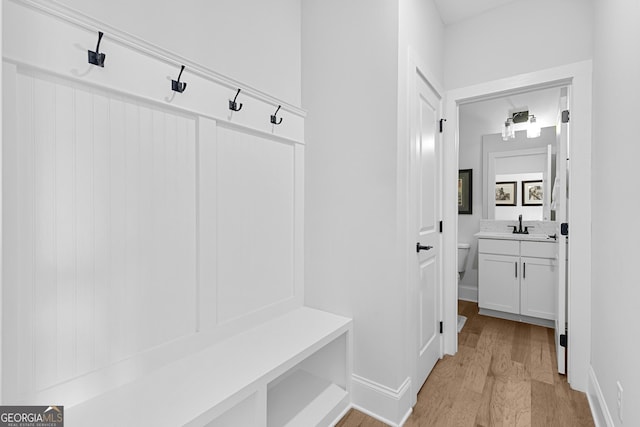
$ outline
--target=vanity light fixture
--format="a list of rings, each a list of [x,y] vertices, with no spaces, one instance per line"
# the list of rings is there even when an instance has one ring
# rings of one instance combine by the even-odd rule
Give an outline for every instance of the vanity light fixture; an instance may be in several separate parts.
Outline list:
[[[529,111],[520,111],[518,112],[514,112],[511,117],[509,117],[505,120],[502,132],[502,139],[505,141],[515,138],[515,124],[528,122],[527,129],[527,138],[536,138],[540,136],[540,127],[534,115],[529,115]]]
[[[515,138],[515,134],[514,125],[512,118],[507,118],[504,124],[502,131],[502,137],[503,141],[506,141],[510,139],[514,139]]]
[[[541,129],[539,124],[538,124],[534,115],[531,115],[529,119],[529,123],[527,129],[527,138],[535,138],[539,137],[541,133]]]

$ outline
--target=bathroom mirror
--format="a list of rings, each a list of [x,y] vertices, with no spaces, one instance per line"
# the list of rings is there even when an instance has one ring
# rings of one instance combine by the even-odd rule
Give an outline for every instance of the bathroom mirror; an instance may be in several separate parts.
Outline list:
[[[556,136],[555,127],[546,127],[541,130],[540,138],[530,139],[526,138],[525,132],[516,132],[516,139],[505,142],[500,134],[483,135],[483,218],[499,220],[514,220],[521,214],[525,220],[553,220],[553,211],[551,202],[552,190],[555,177]],[[503,190],[499,195],[510,200],[495,201],[498,188],[495,184],[501,182],[516,183],[509,186],[509,190],[505,195]]]

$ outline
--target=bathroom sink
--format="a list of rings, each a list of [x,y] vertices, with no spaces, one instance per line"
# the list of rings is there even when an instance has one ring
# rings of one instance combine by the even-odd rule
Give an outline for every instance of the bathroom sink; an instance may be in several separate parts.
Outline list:
[[[482,231],[475,234],[474,236],[478,238],[498,239],[505,240],[535,241],[552,241],[550,242],[557,241],[546,234],[537,233],[523,234],[515,234],[508,232],[503,233],[499,232],[491,231]]]

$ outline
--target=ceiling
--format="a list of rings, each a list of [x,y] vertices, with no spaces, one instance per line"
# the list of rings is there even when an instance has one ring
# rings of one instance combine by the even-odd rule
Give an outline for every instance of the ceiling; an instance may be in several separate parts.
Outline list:
[[[559,110],[559,102],[561,89],[558,87],[510,95],[504,97],[481,101],[474,102],[460,106],[460,122],[462,123],[465,118],[471,119],[475,122],[481,122],[486,123],[485,129],[491,129],[489,133],[500,133],[505,120],[512,111],[519,111],[528,108],[529,114],[535,115],[537,121],[541,127],[555,126]],[[526,128],[526,124],[517,124],[515,130],[522,130]]]
[[[516,1],[517,0],[435,0],[435,2],[445,25],[452,24],[481,14],[487,11],[511,2]]]

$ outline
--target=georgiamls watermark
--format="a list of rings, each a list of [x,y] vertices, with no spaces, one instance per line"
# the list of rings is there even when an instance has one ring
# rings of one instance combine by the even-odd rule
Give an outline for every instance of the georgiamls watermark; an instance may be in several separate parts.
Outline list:
[[[0,406],[0,427],[64,427],[64,406]]]

